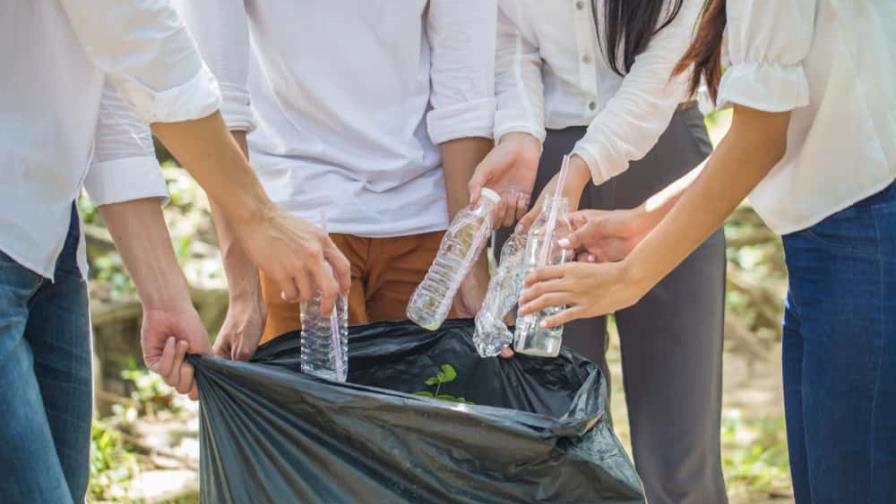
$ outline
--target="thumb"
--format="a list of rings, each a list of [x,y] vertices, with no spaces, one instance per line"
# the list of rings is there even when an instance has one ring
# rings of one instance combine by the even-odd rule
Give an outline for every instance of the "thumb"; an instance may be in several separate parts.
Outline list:
[[[481,194],[481,190],[490,179],[491,178],[491,174],[487,164],[489,159],[488,155],[477,167],[468,184],[469,194],[470,192],[470,203],[475,205],[478,201]]]

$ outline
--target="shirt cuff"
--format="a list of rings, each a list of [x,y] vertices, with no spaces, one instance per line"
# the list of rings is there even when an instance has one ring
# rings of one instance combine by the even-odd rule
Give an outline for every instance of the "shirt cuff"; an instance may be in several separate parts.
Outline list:
[[[497,118],[494,133],[495,144],[500,143],[501,138],[510,133],[526,133],[536,137],[542,145],[546,137],[546,131],[544,127],[522,122],[507,122],[499,124],[498,125]]]
[[[802,65],[783,65],[764,63],[745,62],[733,65],[723,74],[720,84],[718,101],[720,109],[732,103],[768,112],[783,112],[806,106],[809,102],[809,84]]]
[[[148,123],[161,123],[178,122],[197,119],[209,116],[221,108],[221,94],[216,80],[204,63],[199,72],[189,81],[179,86],[159,92],[151,89],[136,81],[130,80],[117,82],[121,97],[127,101],[138,115]]]
[[[228,129],[251,132],[257,127],[257,123],[251,107],[250,96],[248,90],[242,87],[230,84],[220,83],[221,92],[223,100],[221,111]]]
[[[591,173],[593,183],[598,186],[626,170],[629,163],[625,160],[618,157],[614,158],[613,154],[606,149],[595,149],[580,140],[575,146],[571,154],[576,155],[583,159],[588,166]]]
[[[167,203],[169,194],[166,182],[158,162],[154,157],[143,156],[119,159],[106,162],[92,164],[85,180],[85,187],[95,206],[118,203],[148,198],[161,198],[163,205]]]
[[[427,117],[428,132],[433,143],[438,144],[461,138],[475,137],[492,138],[496,103],[495,98],[486,98],[431,110]]]

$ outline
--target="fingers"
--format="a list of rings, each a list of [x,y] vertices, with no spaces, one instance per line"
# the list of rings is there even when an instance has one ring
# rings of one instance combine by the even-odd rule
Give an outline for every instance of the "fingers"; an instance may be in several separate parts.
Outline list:
[[[347,296],[351,286],[351,264],[334,243],[328,237],[324,252],[324,256],[326,260],[330,265],[339,287],[339,292]]]
[[[291,276],[281,277],[273,278],[281,290],[281,299],[288,302],[296,302],[299,298],[299,290],[296,283]]]
[[[212,348],[212,355],[223,358],[229,358],[231,353],[231,345],[228,337],[222,333],[220,333],[217,338],[213,347]]]
[[[562,311],[554,315],[547,317],[542,321],[541,326],[544,328],[552,328],[557,327],[572,321],[588,317],[578,306],[573,306]]]
[[[542,311],[552,307],[560,307],[571,304],[575,301],[573,295],[568,292],[550,292],[536,297],[530,301],[521,304],[519,311],[520,315],[526,315]]]
[[[520,220],[528,212],[530,203],[531,195],[526,193],[518,192],[516,201],[515,218]]]
[[[538,216],[539,212],[538,208],[533,207],[533,209],[524,214],[520,219],[516,227],[516,232],[521,233],[528,232],[530,228]]]
[[[195,381],[194,381],[191,389],[188,396],[190,400],[194,401],[198,401],[199,399],[199,394],[197,385]]]
[[[491,178],[494,154],[494,150],[492,150],[480,163],[476,168],[473,175],[468,183],[468,187],[470,194],[470,203],[475,204],[477,203],[481,194],[481,190],[488,182]]]
[[[176,351],[176,339],[173,337],[169,337],[165,342],[160,357],[154,362],[150,362],[148,363],[151,370],[164,377],[170,374],[173,367]]]
[[[515,354],[513,350],[508,346],[502,349],[499,355],[499,357],[504,359],[508,359],[512,358]]]
[[[176,389],[180,394],[189,394],[194,386],[194,368],[189,362],[183,362],[179,370],[179,380]]]
[[[560,265],[554,265],[542,267],[527,275],[524,280],[524,286],[529,287],[539,282],[560,278],[568,271],[570,265],[564,264]]]
[[[332,274],[332,269],[325,265],[325,267],[314,270],[314,279],[319,288],[321,296],[321,314],[330,314],[333,310],[336,303],[336,299],[340,292],[340,288]]]

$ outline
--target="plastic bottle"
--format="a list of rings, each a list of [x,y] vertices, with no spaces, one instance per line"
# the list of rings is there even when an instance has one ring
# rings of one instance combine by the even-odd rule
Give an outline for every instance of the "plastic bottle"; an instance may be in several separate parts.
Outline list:
[[[473,337],[474,344],[481,357],[489,357],[498,355],[504,347],[512,344],[513,335],[504,322],[504,318],[517,303],[521,291],[524,274],[523,259],[526,248],[526,236],[515,233],[505,242],[500,254],[500,261],[495,275],[491,278],[483,305],[475,318],[475,331]]]
[[[321,296],[319,292],[312,300],[300,303],[300,315],[302,327],[301,344],[301,372],[334,381],[345,382],[348,374],[348,326],[347,322],[348,304],[346,296],[339,295],[332,311],[328,314],[321,313]],[[326,231],[326,213],[321,211],[322,228]]]
[[[460,211],[452,221],[441,242],[439,251],[427,274],[412,296],[407,308],[407,317],[422,327],[431,330],[438,329],[449,313],[456,293],[466,275],[485,247],[492,230],[492,215],[501,197],[494,191],[484,188],[478,203],[475,207],[468,207]]]
[[[561,264],[571,259],[572,253],[558,246],[556,242],[570,233],[571,227],[568,218],[568,202],[566,198],[546,197],[543,203],[541,212],[530,229],[527,239],[527,245],[523,260],[524,276],[542,266]],[[563,307],[552,307],[539,312],[517,317],[514,339],[514,351],[523,354],[546,357],[556,357],[559,353],[562,341],[562,326],[549,329],[543,328],[539,325],[543,319],[561,311]],[[553,205],[556,205],[556,218],[554,230],[549,230],[549,216]],[[550,240],[545,239],[550,234]]]

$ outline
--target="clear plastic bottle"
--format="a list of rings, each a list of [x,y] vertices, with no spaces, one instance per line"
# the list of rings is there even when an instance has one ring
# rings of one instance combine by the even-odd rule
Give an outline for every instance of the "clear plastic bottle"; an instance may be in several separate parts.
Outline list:
[[[524,276],[542,266],[561,264],[566,262],[572,258],[573,253],[558,246],[557,241],[567,236],[571,230],[568,215],[568,202],[566,198],[548,197],[544,200],[540,214],[530,229],[527,239],[527,246],[523,261]],[[514,351],[523,354],[546,357],[556,357],[559,353],[562,341],[562,326],[549,329],[540,327],[541,320],[549,316],[560,312],[563,307],[552,307],[540,312],[517,317],[514,339]],[[556,222],[549,242],[545,240],[551,208],[556,205]]]
[[[452,221],[441,242],[439,251],[424,279],[414,292],[407,307],[407,315],[410,320],[429,330],[437,330],[449,313],[456,293],[461,283],[476,260],[485,248],[492,230],[492,215],[500,200],[500,195],[489,189],[483,189],[478,204],[474,207],[468,207],[460,211]]]
[[[347,317],[348,305],[346,296],[340,295],[331,313],[327,316],[321,313],[321,298],[318,294],[310,301],[301,303],[301,320],[302,326],[301,349],[301,364],[302,372],[333,381],[345,382],[348,374],[348,332]]]
[[[500,254],[500,261],[495,275],[490,280],[486,296],[482,306],[475,319],[475,331],[473,337],[474,344],[481,357],[497,356],[504,347],[510,345],[513,340],[513,335],[504,322],[504,318],[517,303],[521,291],[524,274],[523,259],[526,248],[526,236],[515,233],[505,242]]]
[[[348,302],[346,296],[339,295],[332,311],[328,314],[321,313],[321,296],[319,292],[312,300],[300,303],[300,317],[302,326],[301,345],[301,372],[334,381],[345,382],[348,374]],[[326,212],[321,210],[321,228],[326,231]]]

